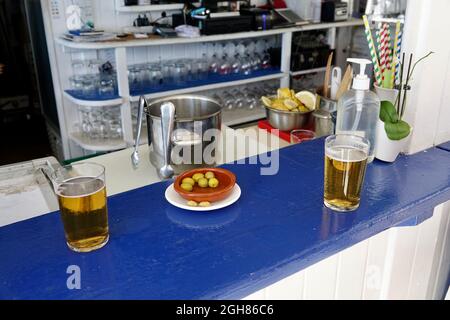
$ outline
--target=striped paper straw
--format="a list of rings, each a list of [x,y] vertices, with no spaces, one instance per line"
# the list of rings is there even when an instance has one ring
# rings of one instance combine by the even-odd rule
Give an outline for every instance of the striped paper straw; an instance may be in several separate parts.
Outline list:
[[[372,60],[374,67],[375,78],[378,85],[379,86],[381,86],[381,80],[382,80],[380,68],[375,47],[374,42],[369,24],[367,17],[364,14],[363,19],[365,27],[365,32],[369,47],[369,49]]]
[[[386,68],[387,70],[391,70],[392,62],[392,56],[391,39],[390,27],[387,23],[385,26],[386,30]]]
[[[387,35],[386,24],[380,24],[380,28],[378,33],[379,35],[378,51],[379,53],[379,61],[381,73],[382,81],[384,81],[385,75],[384,75],[386,67],[387,61],[387,44],[386,39],[387,41]]]
[[[400,57],[402,41],[402,36],[401,25],[399,21],[396,24],[395,39],[395,43],[394,54],[395,60],[394,64],[395,72],[395,80],[398,84],[399,80],[400,62]]]

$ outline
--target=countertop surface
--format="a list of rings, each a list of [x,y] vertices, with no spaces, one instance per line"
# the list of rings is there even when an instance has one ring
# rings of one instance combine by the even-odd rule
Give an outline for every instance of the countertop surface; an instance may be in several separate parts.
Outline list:
[[[108,197],[111,240],[103,249],[87,254],[72,253],[66,246],[62,226],[58,212],[52,213],[0,228],[0,298],[19,299],[173,299],[242,298],[379,232],[425,214],[430,214],[435,206],[450,199],[450,152],[437,148],[432,148],[411,156],[402,156],[393,164],[375,162],[368,167],[361,205],[356,212],[344,214],[335,213],[323,207],[323,138],[279,150],[279,171],[277,175],[265,176],[260,175],[261,164],[229,164],[224,167],[233,171],[243,192],[239,201],[230,207],[208,213],[194,213],[175,208],[164,200],[164,191],[171,182],[161,182]],[[66,271],[70,265],[79,266],[81,273],[81,290],[68,290],[66,283],[69,276]]]

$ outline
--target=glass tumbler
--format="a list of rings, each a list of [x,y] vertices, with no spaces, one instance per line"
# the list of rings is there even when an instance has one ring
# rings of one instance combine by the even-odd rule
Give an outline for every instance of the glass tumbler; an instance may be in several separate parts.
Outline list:
[[[325,159],[324,182],[324,203],[326,207],[336,211],[343,212],[355,210],[359,207],[360,201],[360,196],[365,175],[370,144],[368,140],[360,136],[343,134],[341,135],[333,135],[326,138],[325,143]]]
[[[312,140],[316,138],[316,136],[315,132],[310,130],[299,129],[297,130],[292,130],[290,133],[290,140],[292,144],[305,142],[306,141]]]
[[[75,163],[56,170],[51,175],[52,180],[58,199],[62,222],[64,227],[66,242],[70,249],[77,252],[87,252],[101,248],[108,242],[109,234],[107,204],[105,181],[105,168],[99,164],[86,162],[84,163]]]

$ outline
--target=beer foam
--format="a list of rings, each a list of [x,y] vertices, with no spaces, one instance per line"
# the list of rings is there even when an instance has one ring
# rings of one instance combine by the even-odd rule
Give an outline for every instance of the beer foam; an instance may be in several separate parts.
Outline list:
[[[89,176],[84,176],[80,177],[76,177],[72,178],[66,180],[60,184],[55,192],[58,195],[65,198],[70,198],[85,197],[96,193],[105,188],[105,184],[103,180],[97,177]]]
[[[367,159],[368,155],[363,151],[357,148],[352,147],[348,146],[343,147],[341,146],[337,146],[335,147],[327,148],[326,151],[326,156],[327,156],[332,159],[335,160],[343,162],[359,162]]]

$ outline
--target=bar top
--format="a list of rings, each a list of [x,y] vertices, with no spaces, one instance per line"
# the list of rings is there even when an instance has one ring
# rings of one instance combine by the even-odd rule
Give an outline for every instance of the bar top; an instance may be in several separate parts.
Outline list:
[[[53,213],[0,228],[0,298],[7,299],[189,299],[242,298],[384,230],[431,212],[435,206],[450,199],[450,152],[439,148],[432,148],[411,156],[402,156],[393,164],[375,162],[368,167],[360,208],[352,213],[335,213],[323,207],[323,138],[279,150],[279,173],[273,176],[260,176],[260,165],[231,164],[223,166],[235,173],[242,192],[240,200],[230,207],[208,213],[191,213],[171,206],[164,198],[164,191],[171,182],[161,182],[109,197],[110,241],[103,249],[85,254],[71,252],[66,246],[62,226],[58,212]],[[80,266],[81,274],[81,290],[69,290],[66,283],[69,276],[66,271],[70,265]]]

